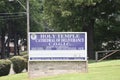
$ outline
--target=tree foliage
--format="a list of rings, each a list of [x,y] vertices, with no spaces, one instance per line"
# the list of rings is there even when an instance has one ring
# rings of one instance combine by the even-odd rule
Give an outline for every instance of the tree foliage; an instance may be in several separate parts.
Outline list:
[[[42,17],[43,19],[42,15],[43,17],[43,5],[42,0],[30,0],[30,31],[32,32],[36,31],[35,32],[43,31],[44,29],[42,23],[43,23],[42,19],[43,21]]]
[[[45,28],[49,29],[53,29],[56,31],[74,31],[78,32],[83,31],[87,32],[88,36],[88,56],[91,58],[95,57],[94,56],[94,50],[114,49],[119,49],[119,43],[120,35],[119,37],[120,23],[120,1],[118,0],[30,0],[30,31],[45,31]],[[3,33],[3,37],[4,36],[8,34],[9,30],[11,31],[10,33],[13,38],[15,33],[21,38],[22,38],[24,34],[26,38],[26,14],[18,14],[10,15],[0,14],[0,35],[2,36]],[[8,0],[1,0],[0,3],[0,13],[24,12],[25,11],[20,5],[17,1],[13,2],[8,2]],[[21,2],[25,5],[26,5],[26,1],[25,0],[21,0]],[[108,44],[107,46],[103,46],[102,44],[104,43]],[[18,19],[19,17],[19,21]]]
[[[44,9],[45,19],[49,26],[50,26],[56,30],[57,31],[86,31],[88,34],[88,55],[90,58],[94,58],[94,55],[93,52],[95,46],[95,50],[97,46],[97,49],[101,47],[103,42],[107,38],[106,42],[111,41],[110,38],[108,37],[113,36],[109,34],[113,34],[115,31],[114,37],[116,34],[117,38],[118,31],[116,31],[118,28],[115,23],[116,23],[115,15],[119,15],[120,9],[120,1],[118,0],[51,0],[49,1],[45,0],[44,3]],[[97,36],[94,38],[94,30],[96,30],[95,32],[95,36]],[[106,34],[107,34],[108,31],[108,36],[103,35]],[[105,31],[104,33],[102,30],[102,28]],[[97,43],[94,43],[94,39],[95,39],[95,42]],[[102,37],[97,37],[99,36],[101,36]],[[112,37],[111,39],[114,40]],[[95,44],[96,46],[93,45]],[[118,23],[117,25],[119,25]],[[111,27],[112,25],[112,29]],[[102,34],[103,33],[105,34]]]
[[[26,9],[21,6],[21,5],[17,0],[9,2],[8,0],[1,0],[0,3],[0,38],[2,46],[1,51],[2,49],[1,54],[1,58],[5,58],[7,54],[9,54],[10,51],[9,44],[10,41],[14,41],[14,55],[19,55],[18,40],[19,40],[23,41],[27,39],[27,22]],[[37,0],[37,1],[34,0],[30,0],[30,23],[31,21],[30,27],[31,25],[30,30],[33,31],[39,31],[41,30],[42,32],[41,21],[42,23],[41,18],[42,18],[40,13],[42,13],[42,9],[41,2]],[[25,8],[26,6],[26,0],[20,0],[20,1]],[[5,36],[7,36],[7,40],[6,41]]]

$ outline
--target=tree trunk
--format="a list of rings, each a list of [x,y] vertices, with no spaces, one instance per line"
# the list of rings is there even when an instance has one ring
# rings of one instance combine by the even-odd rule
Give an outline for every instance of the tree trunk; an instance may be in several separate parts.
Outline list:
[[[18,45],[19,37],[20,36],[16,35],[17,37],[17,43],[16,41],[17,47],[17,51],[18,55],[20,55],[19,48],[19,43]]]
[[[88,55],[90,59],[94,59],[95,58],[94,47],[94,24],[95,20],[93,19],[92,18],[89,25],[90,29],[88,31],[88,46],[89,44],[88,49],[88,53],[89,51]]]
[[[5,33],[3,29],[2,28],[1,39],[1,59],[4,59],[5,57]]]
[[[7,21],[8,25],[7,23],[8,34],[7,47],[7,57],[10,57],[10,44],[9,46],[10,42],[10,30],[11,24],[9,20]]]
[[[10,55],[10,44],[9,46],[10,40],[10,34],[8,34],[8,38],[7,47],[7,57],[11,56]]]
[[[17,36],[15,32],[14,37],[14,55],[17,55]]]
[[[86,20],[83,20],[83,25],[82,30],[86,32],[87,32],[87,43],[88,57],[90,59],[94,59],[95,54],[94,53],[94,24],[95,20],[94,19],[90,19],[90,21]],[[87,22],[86,23],[86,21],[87,21]]]

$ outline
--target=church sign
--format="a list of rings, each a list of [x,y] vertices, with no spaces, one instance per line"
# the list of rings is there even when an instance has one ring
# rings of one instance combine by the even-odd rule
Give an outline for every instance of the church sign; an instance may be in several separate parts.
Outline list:
[[[29,61],[87,61],[87,36],[86,32],[30,32],[29,35]]]

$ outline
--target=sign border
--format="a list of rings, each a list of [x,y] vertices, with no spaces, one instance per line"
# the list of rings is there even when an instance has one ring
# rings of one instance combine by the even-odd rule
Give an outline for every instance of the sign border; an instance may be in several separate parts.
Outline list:
[[[28,49],[29,61],[87,61],[87,54],[88,56],[87,51],[87,32],[29,32],[28,35]],[[56,34],[54,33],[59,34],[72,33],[70,34],[75,33],[73,34],[78,33],[82,33],[80,34],[84,33],[85,35],[85,47],[86,53],[85,60],[30,60],[30,34],[42,34],[40,33],[45,34],[49,34],[47,33],[52,34]]]

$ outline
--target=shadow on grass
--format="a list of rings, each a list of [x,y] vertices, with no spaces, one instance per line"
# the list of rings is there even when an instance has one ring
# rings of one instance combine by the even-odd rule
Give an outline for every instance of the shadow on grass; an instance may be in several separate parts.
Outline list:
[[[106,60],[98,61],[98,62],[95,60],[88,60],[88,64],[101,62],[104,62],[116,60],[120,60],[120,59],[108,59],[110,60]]]
[[[96,63],[96,61],[94,60],[88,60],[88,62],[89,64],[94,63]]]

